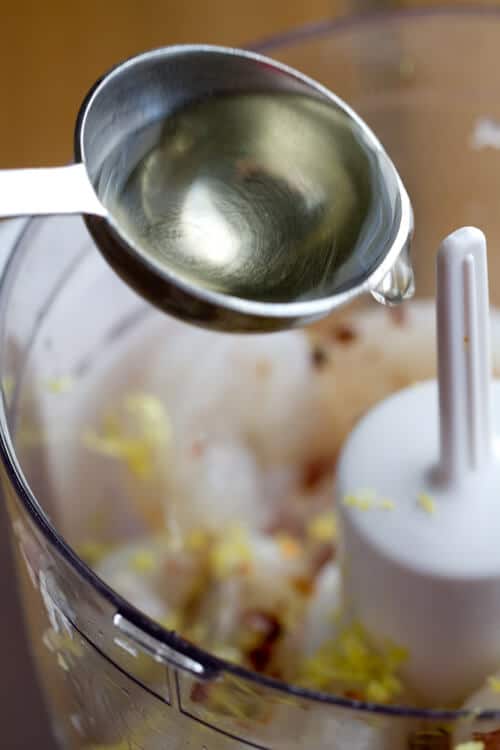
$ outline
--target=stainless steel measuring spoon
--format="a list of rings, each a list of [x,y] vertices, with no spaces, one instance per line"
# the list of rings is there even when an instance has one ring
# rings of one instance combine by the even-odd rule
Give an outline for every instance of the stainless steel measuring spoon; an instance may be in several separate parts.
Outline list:
[[[278,330],[316,320],[365,291],[390,304],[412,293],[412,273],[407,254],[414,225],[410,201],[394,165],[369,127],[341,100],[324,87],[285,65],[250,52],[213,46],[189,45],[163,48],[142,54],[119,64],[94,85],[82,105],[75,127],[75,165],[45,169],[0,170],[0,217],[53,214],[82,214],[98,247],[115,271],[142,296],[168,313],[197,324],[221,330],[246,331]]]

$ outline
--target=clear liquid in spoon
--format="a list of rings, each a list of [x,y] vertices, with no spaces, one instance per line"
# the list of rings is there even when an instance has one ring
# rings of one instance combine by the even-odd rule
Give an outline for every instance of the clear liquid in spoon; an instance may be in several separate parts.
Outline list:
[[[378,155],[370,150],[356,124],[342,112],[323,100],[304,95],[255,93],[209,97],[190,105],[144,131],[135,134],[103,163],[99,184],[99,194],[129,240],[156,263],[181,278],[211,290],[233,296],[266,302],[289,302],[313,299],[344,291],[365,281],[386,255],[388,230],[397,219],[397,195],[391,193],[378,166]],[[124,171],[114,167],[119,161],[133,164],[123,180],[115,177]]]

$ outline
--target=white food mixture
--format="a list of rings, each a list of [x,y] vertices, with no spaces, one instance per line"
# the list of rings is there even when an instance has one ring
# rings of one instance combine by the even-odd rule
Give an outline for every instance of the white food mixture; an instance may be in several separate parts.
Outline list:
[[[85,507],[102,513],[104,492],[118,509],[104,534],[97,523],[78,550],[105,581],[151,617],[217,655],[273,677],[351,697],[383,703],[407,703],[413,701],[398,673],[405,659],[404,644],[387,644],[386,650],[374,651],[362,626],[348,619],[342,599],[336,552],[338,538],[333,491],[336,456],[350,430],[364,412],[386,396],[417,381],[435,377],[434,307],[430,302],[414,302],[395,312],[377,306],[337,315],[309,329],[264,336],[236,336],[215,334],[162,318],[138,338],[144,351],[135,353],[132,364],[118,358],[91,387],[91,406],[85,397],[71,416],[85,448],[67,459],[54,476],[55,488],[65,493],[78,477],[85,479]],[[500,680],[490,680],[468,703],[500,707]],[[493,354],[496,373],[500,370],[500,316],[492,314]],[[360,512],[370,512],[373,500],[368,492],[348,501],[357,504]]]

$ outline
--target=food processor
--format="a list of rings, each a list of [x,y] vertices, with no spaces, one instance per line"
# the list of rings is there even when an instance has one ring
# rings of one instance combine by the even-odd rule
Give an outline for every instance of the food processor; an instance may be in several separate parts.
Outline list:
[[[88,488],[96,483],[97,464],[84,461],[72,491],[60,492],[60,464],[81,447],[81,436],[70,429],[83,402],[93,409],[93,385],[103,364],[140,331],[145,320],[162,326],[162,317],[115,277],[93,246],[81,218],[58,217],[15,224],[12,249],[4,263],[0,283],[0,362],[1,372],[0,445],[3,489],[8,510],[29,636],[58,744],[71,750],[154,750],[161,748],[221,750],[238,746],[273,750],[298,748],[448,750],[459,738],[476,739],[492,750],[500,725],[500,703],[473,708],[429,709],[372,703],[310,690],[257,674],[213,656],[160,626],[108,587],[77,554],[91,532],[95,545],[119,537],[140,521],[126,494],[113,491],[109,477],[99,475],[103,491],[91,494]],[[379,136],[405,182],[415,210],[416,230],[413,253],[417,298],[430,300],[434,293],[434,255],[441,238],[459,224],[479,225],[488,237],[491,305],[500,306],[496,280],[500,271],[500,213],[497,206],[500,169],[500,104],[497,95],[500,13],[495,10],[451,9],[387,13],[318,24],[261,44],[254,48],[310,75],[347,101]],[[139,337],[132,369],[119,375],[124,382],[149,365]],[[208,705],[202,695],[216,684],[223,699]],[[148,513],[156,513],[153,491],[143,497]],[[355,378],[370,380],[370,362]],[[121,386],[116,380],[108,385],[110,393]]]

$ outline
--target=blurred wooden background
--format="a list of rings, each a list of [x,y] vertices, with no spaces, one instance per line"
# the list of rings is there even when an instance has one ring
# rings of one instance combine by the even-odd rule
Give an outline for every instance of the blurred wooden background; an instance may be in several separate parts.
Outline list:
[[[69,161],[72,156],[72,130],[78,107],[87,90],[97,77],[121,59],[146,49],[172,43],[201,42],[240,45],[343,11],[340,0],[191,0],[45,0],[19,1],[0,0],[0,90],[2,94],[0,118],[0,167],[50,165]]]
[[[0,90],[2,94],[0,116],[0,168],[25,166],[52,165],[69,161],[72,157],[72,136],[74,120],[81,100],[94,80],[112,65],[124,58],[143,50],[172,43],[200,42],[241,45],[314,21],[368,8],[432,4],[432,0],[250,0],[71,0],[0,0]],[[440,0],[448,4],[466,2],[468,0]]]

